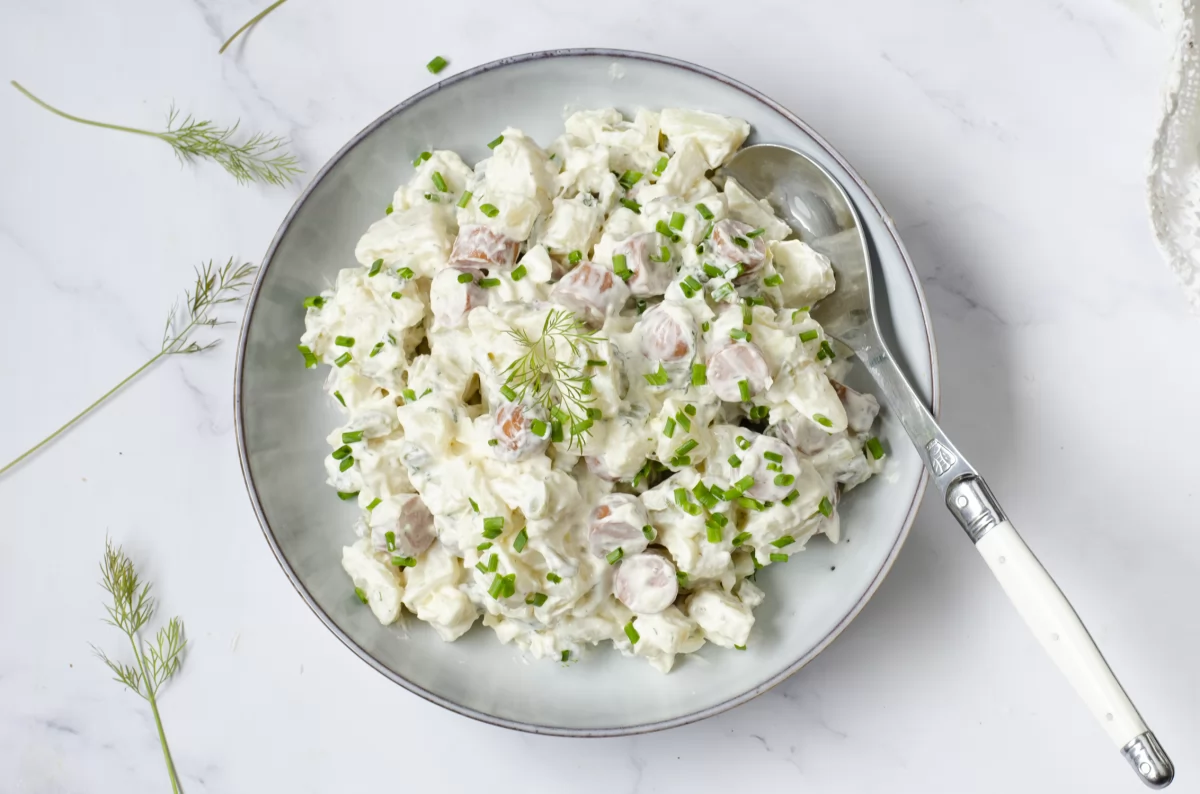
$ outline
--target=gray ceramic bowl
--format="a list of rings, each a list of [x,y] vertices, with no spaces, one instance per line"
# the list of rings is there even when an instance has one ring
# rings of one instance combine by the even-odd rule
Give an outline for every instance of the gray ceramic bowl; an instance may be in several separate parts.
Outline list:
[[[892,458],[886,473],[853,492],[842,507],[844,539],[837,547],[819,539],[787,565],[772,566],[758,577],[767,594],[746,652],[730,652],[710,646],[684,659],[666,676],[605,646],[568,666],[527,660],[478,627],[454,644],[442,643],[429,628],[410,618],[405,626],[383,627],[361,606],[340,566],[341,547],[351,541],[357,506],[341,502],[324,482],[325,435],[340,420],[322,389],[321,375],[305,369],[295,347],[303,330],[302,299],[323,289],[342,267],[353,265],[354,244],[410,174],[412,160],[422,149],[451,148],[473,163],[488,155],[486,143],[507,125],[519,127],[545,145],[560,133],[567,110],[614,106],[628,113],[641,106],[698,108],[744,118],[754,126],[751,142],[778,142],[808,153],[843,183],[858,208],[877,255],[894,317],[894,352],[907,363],[916,387],[937,404],[936,360],[930,326],[918,281],[895,231],[879,203],[847,163],[803,122],[770,99],[728,78],[687,63],[638,53],[600,50],[542,52],[501,60],[451,77],[390,110],[356,136],[320,171],[285,219],[266,256],[248,304],[237,360],[235,407],[238,444],[249,493],[267,539],[292,584],[326,626],[367,664],[411,691],[459,713],[504,727],[562,735],[615,735],[661,729],[704,718],[752,698],[792,674],[828,645],[862,608],[889,569],[913,521],[924,485],[924,469],[899,427],[884,414],[882,433]]]

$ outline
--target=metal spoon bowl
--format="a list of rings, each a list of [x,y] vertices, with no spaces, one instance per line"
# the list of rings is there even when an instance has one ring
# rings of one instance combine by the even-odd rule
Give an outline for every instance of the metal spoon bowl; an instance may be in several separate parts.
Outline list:
[[[986,561],[1015,607],[1145,784],[1153,788],[1164,788],[1174,779],[1173,765],[1117,680],[1071,605],[1011,524],[982,478],[949,440],[892,357],[880,327],[890,327],[885,291],[876,286],[870,245],[857,212],[842,186],[820,165],[798,151],[776,144],[758,144],[741,149],[723,168],[717,177],[736,179],[749,193],[765,200],[803,241],[830,258],[838,289],[814,308],[811,315],[834,337],[852,349],[879,385],[885,403],[905,428],[950,509]]]

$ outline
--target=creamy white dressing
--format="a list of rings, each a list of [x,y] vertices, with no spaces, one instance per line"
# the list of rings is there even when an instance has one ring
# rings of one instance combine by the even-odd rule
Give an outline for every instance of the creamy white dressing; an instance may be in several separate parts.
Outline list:
[[[815,533],[837,538],[840,495],[883,469],[867,444],[879,408],[874,399],[833,383],[849,366],[806,309],[836,288],[829,260],[796,238],[768,206],[730,180],[719,188],[707,177],[742,145],[750,131],[746,122],[693,110],[639,111],[631,121],[612,108],[574,113],[565,121],[566,133],[544,149],[514,128],[473,169],[452,151],[429,152],[355,248],[360,267],[341,270],[334,288],[309,301],[301,347],[332,368],[326,386],[346,419],[328,438],[333,452],[323,460],[331,486],[359,506],[358,540],[345,547],[342,562],[359,596],[386,625],[407,610],[451,642],[478,621],[536,658],[567,659],[602,641],[668,672],[676,658],[708,643],[744,648],[764,594],[751,581],[756,570],[800,552]],[[595,335],[576,352],[561,344],[547,351],[549,362],[587,379],[591,427],[574,434],[556,402],[513,393],[510,367],[529,350],[514,334],[537,341],[548,316],[566,311],[591,325]]]

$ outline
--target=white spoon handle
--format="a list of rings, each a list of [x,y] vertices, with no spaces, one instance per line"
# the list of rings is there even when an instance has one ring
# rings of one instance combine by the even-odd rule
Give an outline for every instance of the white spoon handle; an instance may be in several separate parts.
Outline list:
[[[1085,627],[1064,595],[1009,521],[1005,520],[983,534],[975,545],[1013,604],[1048,654],[1072,685],[1113,741],[1126,755],[1142,779],[1150,785],[1161,788],[1170,782],[1170,763],[1108,665]]]

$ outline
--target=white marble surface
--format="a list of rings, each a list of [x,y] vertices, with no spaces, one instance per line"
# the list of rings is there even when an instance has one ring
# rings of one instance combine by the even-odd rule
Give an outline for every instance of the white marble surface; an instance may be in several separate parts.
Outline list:
[[[894,215],[925,284],[939,339],[946,427],[985,473],[1019,527],[1064,588],[1180,769],[1175,791],[1200,791],[1200,597],[1197,481],[1200,327],[1150,242],[1142,175],[1166,47],[1148,21],[1118,2],[1074,0],[841,2],[741,0],[734,16],[699,10],[701,3],[610,0],[569,16],[565,2],[403,4],[290,2],[222,58],[216,48],[263,0],[135,0],[115,5],[49,0],[0,6],[0,74],[81,115],[156,126],[169,105],[290,135],[310,174],[370,119],[432,81],[422,65],[442,53],[457,71],[511,53],[569,46],[628,46],[701,62],[756,86],[805,117],[854,163]],[[90,656],[89,641],[117,650],[120,636],[103,624],[96,568],[106,532],[125,544],[156,584],[165,614],[184,615],[192,644],[185,671],[162,696],[164,720],[187,792],[476,791],[481,785],[577,792],[711,790],[858,792],[1135,792],[1140,786],[1015,616],[960,531],[931,495],[890,577],[851,628],[802,673],[750,704],[697,725],[637,738],[579,741],[524,736],[471,722],[428,704],[370,671],[325,630],[288,585],[263,540],[244,493],[231,433],[232,344],[206,356],[166,361],[54,445],[0,480],[0,792],[167,791],[149,711]],[[7,353],[0,388],[0,460],[15,455],[141,362],[157,347],[162,315],[200,259],[260,256],[299,189],[241,188],[215,166],[178,167],[159,142],[67,124],[5,88],[0,91],[0,270],[4,277],[0,332]]]

